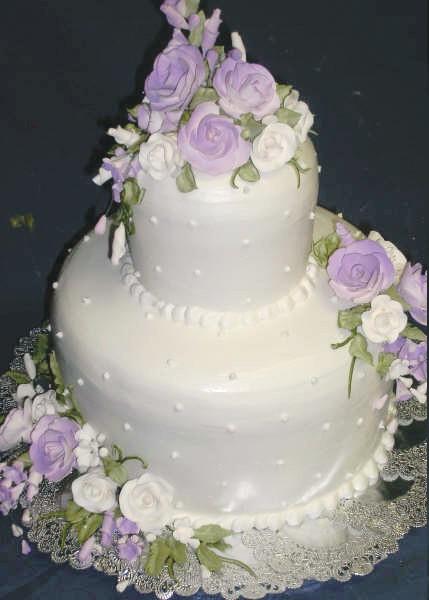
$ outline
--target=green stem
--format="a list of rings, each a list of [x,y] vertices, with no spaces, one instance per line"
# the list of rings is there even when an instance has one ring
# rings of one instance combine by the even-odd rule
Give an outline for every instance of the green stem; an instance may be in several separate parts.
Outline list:
[[[116,452],[118,462],[122,463],[123,459],[123,453],[120,447],[115,444],[112,444],[112,451],[115,452]]]
[[[144,469],[147,469],[149,465],[148,464],[148,463],[141,458],[137,456],[127,456],[122,458],[118,461],[120,464],[124,464],[127,461],[131,460],[135,460],[139,461]]]
[[[351,363],[349,372],[348,383],[348,397],[350,400],[351,395],[352,385],[353,374],[356,361],[356,357],[353,357]]]
[[[223,562],[235,565],[245,570],[252,576],[256,579],[257,577],[255,573],[249,566],[242,562],[236,559],[224,557],[225,556],[219,556],[218,554],[219,557]]]
[[[352,340],[355,335],[353,332],[352,334],[343,341],[338,343],[332,344],[331,343],[331,348],[335,350],[345,346]]]

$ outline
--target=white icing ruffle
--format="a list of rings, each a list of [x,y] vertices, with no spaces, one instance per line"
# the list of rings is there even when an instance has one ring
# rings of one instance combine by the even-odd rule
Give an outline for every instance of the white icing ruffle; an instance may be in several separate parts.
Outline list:
[[[135,269],[131,255],[128,251],[121,260],[120,267],[122,282],[128,288],[130,295],[138,300],[145,311],[147,318],[152,318],[156,315],[171,321],[181,322],[187,325],[226,330],[249,325],[253,325],[266,320],[290,313],[294,308],[307,300],[313,292],[320,269],[314,260],[310,257],[305,274],[298,285],[288,294],[282,297],[274,303],[252,310],[237,312],[214,311],[195,306],[179,306],[160,300],[144,288],[139,279],[139,274]]]
[[[398,426],[397,411],[392,400],[389,410],[390,420],[373,455],[352,479],[345,481],[334,491],[314,499],[306,503],[292,505],[280,511],[253,514],[225,515],[186,513],[186,511],[177,512],[174,518],[181,518],[185,516],[191,521],[191,526],[197,528],[209,522],[231,530],[236,533],[248,531],[254,528],[259,530],[268,529],[275,531],[286,525],[291,526],[298,526],[307,519],[317,519],[335,511],[341,500],[360,496],[370,487],[377,483],[380,473],[388,461],[388,455],[393,449],[395,440],[394,435]]]

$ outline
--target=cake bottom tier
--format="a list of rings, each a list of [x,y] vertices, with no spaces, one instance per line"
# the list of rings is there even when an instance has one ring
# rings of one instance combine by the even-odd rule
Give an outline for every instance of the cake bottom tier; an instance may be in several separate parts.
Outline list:
[[[189,517],[193,524],[218,523],[238,531],[252,527],[276,529],[285,523],[296,525],[307,516],[316,517],[334,508],[339,499],[360,493],[377,480],[379,468],[386,460],[386,450],[391,450],[396,423],[394,405],[377,402],[390,391],[373,368],[357,361],[351,399],[347,394],[347,381],[350,359],[347,348],[332,350],[330,344],[338,340],[337,309],[323,272],[313,275],[314,287],[292,309],[253,324],[228,330],[175,322],[143,308],[121,279],[121,270],[108,261],[108,236],[90,235],[77,245],[63,267],[53,305],[52,325],[56,338],[56,351],[66,384],[72,385],[87,422],[130,455],[145,457],[151,473],[166,481],[173,489],[172,515]],[[315,238],[332,230],[335,216],[321,209],[316,216]],[[138,463],[129,463],[131,476],[138,476]]]

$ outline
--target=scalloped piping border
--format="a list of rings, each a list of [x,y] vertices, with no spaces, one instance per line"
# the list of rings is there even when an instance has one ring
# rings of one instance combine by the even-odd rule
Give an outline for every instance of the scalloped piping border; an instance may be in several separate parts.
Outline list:
[[[148,319],[153,318],[155,314],[170,321],[179,322],[189,325],[226,330],[256,324],[292,312],[295,307],[302,304],[312,295],[320,269],[311,256],[307,265],[306,272],[299,284],[288,294],[274,303],[250,311],[238,312],[224,312],[212,311],[196,306],[179,306],[160,300],[144,288],[139,279],[139,275],[134,266],[131,255],[128,251],[122,258],[120,264],[120,271],[122,282],[128,289],[130,295],[138,300]]]
[[[398,427],[397,409],[393,401],[390,402],[388,414],[391,417],[383,433],[379,444],[371,457],[360,471],[350,480],[343,483],[334,491],[313,500],[305,504],[293,505],[282,511],[252,514],[234,515],[189,514],[184,511],[175,513],[174,518],[180,518],[187,517],[190,521],[193,528],[200,527],[208,522],[217,524],[236,533],[244,532],[254,528],[259,530],[268,529],[275,531],[281,529],[284,525],[293,526],[299,526],[306,519],[317,519],[333,512],[341,500],[360,496],[370,487],[377,483],[380,473],[388,460],[388,454],[393,450],[395,441],[394,435]]]

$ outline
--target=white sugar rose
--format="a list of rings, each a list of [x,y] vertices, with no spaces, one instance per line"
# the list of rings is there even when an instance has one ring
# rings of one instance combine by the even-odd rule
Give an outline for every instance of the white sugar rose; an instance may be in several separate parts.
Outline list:
[[[59,411],[59,406],[56,400],[56,394],[54,390],[49,390],[45,392],[36,396],[33,401],[32,406],[32,418],[34,422],[39,421],[43,416],[48,415],[56,415]]]
[[[294,131],[289,125],[278,122],[273,122],[268,125],[259,136],[254,139],[251,155],[252,161],[259,172],[264,173],[276,170],[283,166],[292,159],[295,154],[298,147],[298,139]]]
[[[163,526],[170,520],[172,512],[173,488],[164,480],[149,473],[146,473],[139,478],[129,481],[122,488],[119,499],[119,504],[123,515],[130,520],[138,524],[142,531],[150,531],[158,529]]]
[[[147,142],[141,145],[139,155],[139,161],[144,171],[156,180],[160,181],[169,176],[174,177],[178,175],[180,168],[185,164],[178,150],[176,134],[166,134],[156,133],[151,135]]]
[[[295,125],[294,130],[300,142],[302,143],[306,140],[308,133],[313,125],[314,121],[314,116],[310,111],[308,105],[304,102],[299,100],[299,92],[293,89],[290,94],[286,98],[284,102],[284,107],[301,114],[301,116],[297,124]]]
[[[407,259],[404,255],[392,242],[384,240],[380,233],[376,231],[370,231],[368,238],[373,241],[377,242],[379,245],[383,247],[393,265],[395,272],[395,278],[394,283],[398,284],[400,280],[407,263]]]
[[[378,296],[371,301],[371,309],[362,314],[362,329],[367,339],[375,343],[391,343],[395,342],[407,324],[407,317],[400,303],[391,299],[388,295],[383,294]]]
[[[117,144],[124,145],[128,147],[134,144],[139,141],[140,137],[138,133],[131,131],[120,126],[116,128],[110,128],[107,133],[110,136],[114,138]]]
[[[104,475],[104,472],[100,469],[95,469],[76,479],[72,483],[72,493],[74,502],[81,507],[92,513],[101,513],[112,510],[116,505],[116,494],[117,484],[112,480]]]

